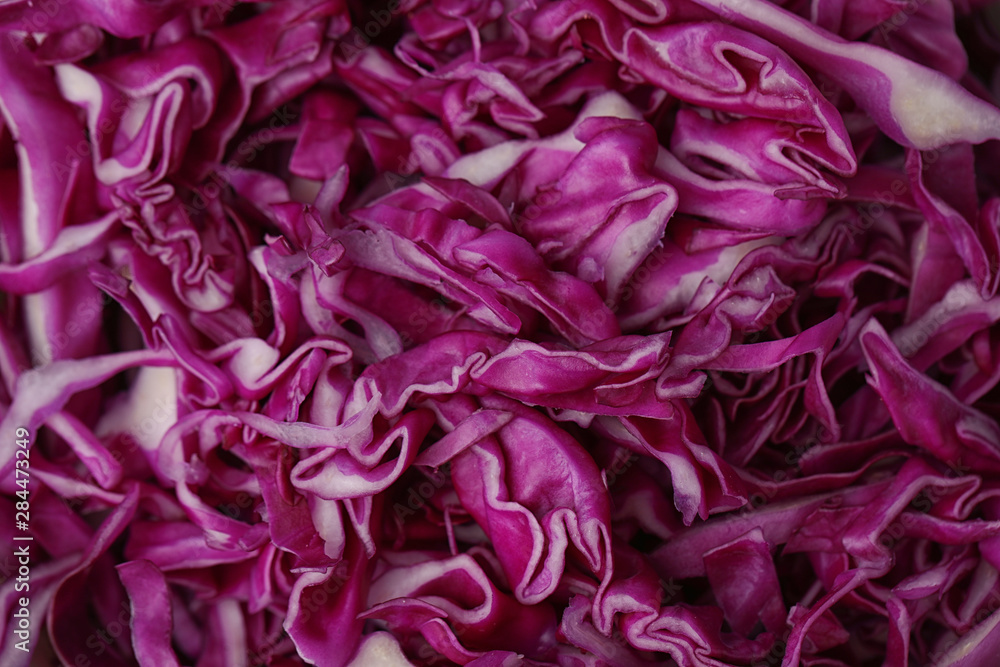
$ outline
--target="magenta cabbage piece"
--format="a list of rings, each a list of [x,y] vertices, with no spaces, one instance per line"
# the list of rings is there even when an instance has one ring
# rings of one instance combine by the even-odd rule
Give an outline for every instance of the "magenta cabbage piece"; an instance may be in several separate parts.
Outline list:
[[[257,667],[402,665],[680,667],[983,667],[1000,661],[1000,16],[983,0],[769,2],[765,0],[282,0],[0,2],[0,532],[0,665]]]

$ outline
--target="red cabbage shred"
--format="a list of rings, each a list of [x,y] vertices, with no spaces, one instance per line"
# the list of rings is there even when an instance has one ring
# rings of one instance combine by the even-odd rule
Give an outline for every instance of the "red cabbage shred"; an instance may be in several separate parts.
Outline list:
[[[233,0],[11,0],[0,4],[0,663],[6,667],[237,667],[459,665],[479,667],[991,667],[1000,661],[1000,5],[976,0],[286,0],[265,3]]]

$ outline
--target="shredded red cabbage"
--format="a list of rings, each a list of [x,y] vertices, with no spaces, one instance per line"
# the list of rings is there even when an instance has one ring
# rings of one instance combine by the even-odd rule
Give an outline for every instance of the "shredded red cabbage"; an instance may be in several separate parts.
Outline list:
[[[612,667],[987,667],[1000,661],[1000,11],[983,0],[284,0],[275,3],[226,0],[14,0],[0,3],[0,610],[0,665],[251,667],[421,665]]]

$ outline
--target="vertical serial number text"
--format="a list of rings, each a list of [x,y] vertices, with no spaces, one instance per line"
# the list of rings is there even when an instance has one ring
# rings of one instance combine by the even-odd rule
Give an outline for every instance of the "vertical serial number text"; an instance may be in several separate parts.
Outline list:
[[[16,531],[13,540],[16,542],[14,552],[18,565],[17,576],[15,582],[15,591],[23,595],[16,600],[14,615],[16,622],[13,626],[16,649],[28,652],[31,635],[30,598],[30,543],[33,539],[29,532],[30,516],[29,484],[30,480],[29,462],[30,452],[30,432],[21,426],[15,430],[15,485],[19,488],[15,493],[18,499],[15,504],[15,523]]]

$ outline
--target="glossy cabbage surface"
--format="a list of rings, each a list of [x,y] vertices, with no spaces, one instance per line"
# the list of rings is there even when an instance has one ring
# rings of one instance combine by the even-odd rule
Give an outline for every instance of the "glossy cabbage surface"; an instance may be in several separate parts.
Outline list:
[[[2,666],[205,667],[437,665],[599,667],[987,667],[1000,661],[1000,10],[980,0],[439,0],[238,2],[234,0],[14,0],[0,3],[0,611]]]

